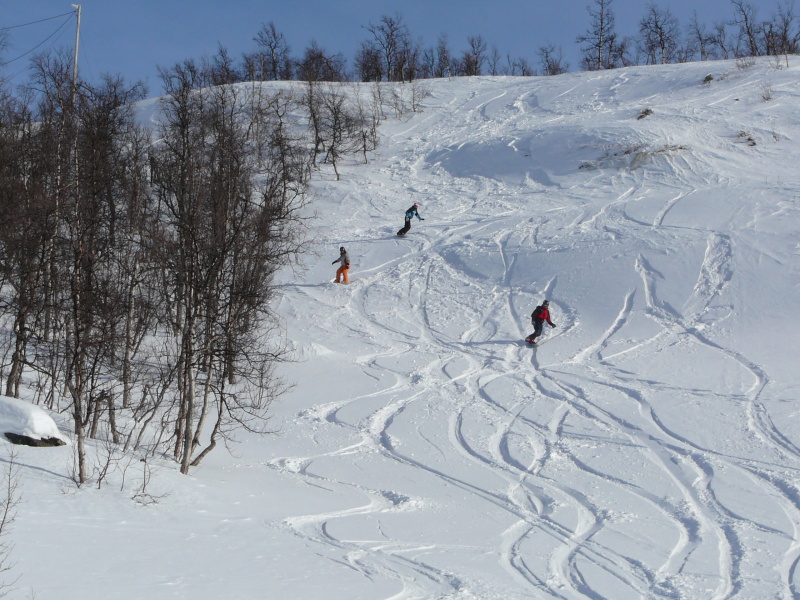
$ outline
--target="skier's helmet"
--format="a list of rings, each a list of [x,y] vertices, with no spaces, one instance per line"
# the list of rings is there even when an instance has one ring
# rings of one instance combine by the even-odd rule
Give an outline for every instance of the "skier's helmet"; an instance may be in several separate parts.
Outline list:
[[[413,205],[414,207],[418,207],[419,206],[417,202],[414,202]]]
[[[542,304],[542,306],[546,306],[545,307],[549,306],[549,302],[548,300],[544,300]]]
[[[345,248],[344,247],[340,247],[340,253],[345,252]]]

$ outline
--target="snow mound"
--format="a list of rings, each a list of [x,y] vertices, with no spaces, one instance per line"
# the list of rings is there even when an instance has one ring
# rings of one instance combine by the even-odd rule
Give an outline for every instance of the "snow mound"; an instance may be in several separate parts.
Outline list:
[[[55,422],[46,411],[37,406],[25,401],[4,396],[0,396],[0,433],[10,432],[37,440],[52,438],[59,439],[69,444],[68,439],[59,431]]]

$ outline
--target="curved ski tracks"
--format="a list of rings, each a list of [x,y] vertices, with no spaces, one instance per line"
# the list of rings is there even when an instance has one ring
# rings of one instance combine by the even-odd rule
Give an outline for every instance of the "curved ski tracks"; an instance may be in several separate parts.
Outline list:
[[[519,307],[531,307],[544,290],[514,289],[517,247],[536,240],[540,223],[522,223],[498,213],[484,218],[416,232],[407,255],[362,275],[347,291],[348,323],[375,346],[354,360],[368,376],[385,369],[386,358],[423,354],[429,358],[416,374],[393,372],[394,383],[380,391],[317,407],[298,418],[345,430],[351,442],[323,455],[278,459],[271,466],[314,483],[319,477],[309,468],[317,459],[348,459],[360,454],[375,454],[456,488],[511,522],[476,551],[503,567],[513,582],[499,598],[611,598],[603,581],[612,580],[632,598],[731,598],[753,593],[745,571],[759,551],[753,539],[784,540],[785,549],[776,561],[775,580],[758,582],[764,597],[793,598],[799,596],[797,567],[800,562],[800,490],[793,476],[800,468],[800,449],[778,430],[762,400],[770,375],[737,351],[719,345],[704,334],[719,313],[713,306],[730,280],[735,241],[725,232],[708,232],[706,253],[692,295],[680,313],[659,297],[659,274],[644,255],[631,262],[641,282],[637,289],[621,290],[618,314],[596,341],[571,356],[559,358],[545,346],[533,353],[510,339],[497,323],[528,323]],[[340,519],[387,515],[398,510],[414,510],[425,501],[380,487],[329,479],[321,483],[358,490],[366,500],[362,506],[285,520],[284,525],[366,576],[397,580],[399,590],[391,600],[492,598],[499,585],[488,573],[452,573],[425,557],[428,546],[397,538],[348,539],[332,534],[330,524]],[[699,348],[749,374],[752,383],[741,394],[725,399],[744,416],[751,443],[770,449],[785,470],[763,464],[729,448],[716,448],[680,433],[658,403],[666,386],[643,380],[617,366],[621,360],[653,360],[675,348]],[[761,498],[783,514],[790,527],[781,529],[738,512],[718,493],[726,487],[722,473],[735,473],[757,488]],[[501,273],[492,281],[448,260],[447,251],[478,231],[494,232],[495,254]],[[629,220],[625,206],[635,200],[641,183],[634,175],[628,193],[571,222],[576,230],[614,231],[618,219]],[[607,446],[658,474],[663,488],[650,491],[625,469],[606,470],[588,454],[608,452]],[[643,312],[658,332],[620,351],[609,344],[630,322],[634,311]],[[671,209],[695,191],[687,175],[649,223],[636,221],[635,226],[664,232]],[[619,540],[628,536],[635,548],[645,546],[635,535],[640,510],[656,521],[664,538],[650,541],[654,549],[642,557]],[[435,439],[412,427],[396,427],[409,409],[434,406],[441,415],[427,424],[438,429]],[[458,303],[459,295],[480,295],[481,302],[466,301],[458,318],[464,327],[459,334],[442,312]],[[483,99],[477,93],[470,101],[471,120],[479,127],[491,102],[510,102],[498,97]],[[432,464],[410,452],[418,443],[436,447],[443,460]],[[322,313],[344,297],[297,289],[297,293],[314,294]],[[367,400],[380,400],[378,408],[355,408],[358,418],[338,416],[344,408],[375,405]],[[400,309],[392,312],[375,300],[389,292]],[[695,390],[672,381],[674,394],[691,397]],[[470,194],[485,193],[492,183],[478,181]],[[515,99],[508,118],[524,109],[525,102]],[[608,500],[630,498],[629,508],[612,506]],[[557,335],[567,335],[575,324],[564,321]],[[455,461],[472,465],[470,470],[447,468]],[[460,212],[466,216],[474,207],[466,201]],[[404,311],[413,312],[414,319],[398,321]],[[569,315],[568,306],[558,306],[559,314]],[[696,230],[674,235],[705,235]],[[443,552],[443,542],[429,544]]]

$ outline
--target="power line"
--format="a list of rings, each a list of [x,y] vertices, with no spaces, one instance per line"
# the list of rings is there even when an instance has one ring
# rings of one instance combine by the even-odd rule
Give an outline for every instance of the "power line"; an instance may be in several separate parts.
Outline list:
[[[69,12],[54,16],[23,24],[5,27],[0,27],[0,30],[7,30],[19,28],[36,24],[55,19],[64,16],[73,14],[74,11]]]
[[[39,21],[37,23],[69,15],[58,27],[57,29],[41,42],[26,52],[6,62],[0,63],[2,66],[8,65],[23,58],[43,45],[56,35],[71,19],[75,15],[74,11],[69,13],[65,13],[57,17],[53,17]],[[15,26],[16,27],[21,27],[25,25]],[[12,28],[3,28],[7,30]]]

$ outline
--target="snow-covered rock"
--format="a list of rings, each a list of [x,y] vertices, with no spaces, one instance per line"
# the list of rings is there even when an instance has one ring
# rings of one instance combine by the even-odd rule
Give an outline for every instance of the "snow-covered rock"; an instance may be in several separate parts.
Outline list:
[[[0,431],[13,443],[39,446],[43,445],[52,446],[66,445],[69,440],[61,433],[52,417],[43,409],[26,401],[0,395]]]

